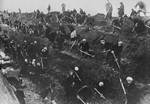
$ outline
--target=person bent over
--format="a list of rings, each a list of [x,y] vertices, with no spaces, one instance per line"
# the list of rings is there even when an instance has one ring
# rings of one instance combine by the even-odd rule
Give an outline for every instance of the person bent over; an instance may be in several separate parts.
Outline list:
[[[86,39],[82,39],[80,43],[79,44],[79,48],[82,56],[88,56],[89,54],[89,44]]]

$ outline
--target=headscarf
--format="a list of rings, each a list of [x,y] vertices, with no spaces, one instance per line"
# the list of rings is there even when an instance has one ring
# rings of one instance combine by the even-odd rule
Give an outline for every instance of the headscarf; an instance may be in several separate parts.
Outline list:
[[[144,2],[142,1],[141,1],[137,2],[137,4],[135,6],[135,7],[137,10],[137,12],[143,12],[145,15],[146,11],[146,6]]]

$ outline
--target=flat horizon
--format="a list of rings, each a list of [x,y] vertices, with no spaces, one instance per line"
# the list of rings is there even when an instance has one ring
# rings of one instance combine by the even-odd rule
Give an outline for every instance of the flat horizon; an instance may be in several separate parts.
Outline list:
[[[66,10],[70,10],[75,9],[79,10],[79,8],[81,8],[88,14],[94,15],[98,13],[102,13],[105,14],[105,5],[107,0],[0,0],[0,10],[7,10],[11,12],[18,12],[19,7],[20,8],[22,12],[33,12],[35,10],[40,9],[38,10],[45,12],[43,13],[47,13],[47,8],[50,3],[51,7],[51,11],[61,11],[61,4],[64,3],[66,4]],[[125,6],[125,14],[129,15],[131,11],[132,8],[134,8],[134,6],[139,0],[110,0],[113,6],[113,16],[117,16],[118,11],[116,10],[118,9],[120,5],[118,4],[121,2],[123,2]],[[146,4],[147,10],[147,12],[150,12],[150,6],[149,8],[147,4],[150,4],[150,0],[141,0]],[[150,13],[146,14],[149,15],[150,15]]]

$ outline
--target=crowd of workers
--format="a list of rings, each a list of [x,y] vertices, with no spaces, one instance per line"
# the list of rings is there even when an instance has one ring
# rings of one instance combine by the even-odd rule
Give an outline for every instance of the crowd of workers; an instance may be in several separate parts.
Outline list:
[[[29,41],[28,39],[24,39],[21,44],[16,41],[16,40],[9,38],[7,31],[3,31],[3,33],[0,37],[0,40],[4,47],[6,55],[11,55],[13,59],[14,60],[23,61],[26,65],[30,65],[36,68],[40,68],[40,70],[44,70],[45,66],[48,64],[49,50],[49,45],[42,45],[36,40]],[[9,25],[16,32],[24,33],[25,34],[29,34],[29,37],[36,36],[43,37],[53,32],[49,26],[50,23],[47,23],[39,21],[38,24],[27,25],[17,20],[13,23],[7,19],[3,19],[2,23]],[[119,41],[115,44],[112,44],[103,39],[101,39],[99,43],[101,45],[100,49],[101,48],[103,53],[106,53],[106,61],[109,65],[111,67],[115,70],[113,71],[117,71],[120,73],[122,72],[120,67],[121,61],[121,53],[123,49],[123,44],[125,44],[121,41]],[[89,89],[89,86],[85,84],[82,78],[82,69],[80,69],[77,65],[69,74],[68,80],[69,84],[68,86],[74,89],[77,89],[76,93],[76,97],[84,103],[87,102],[81,97],[81,93]],[[87,40],[83,39],[79,40],[79,38],[77,34],[77,31],[73,28],[71,28],[69,34],[69,39],[71,42],[71,49],[73,48],[76,43],[78,43],[78,49],[80,50],[81,56],[85,58],[88,57],[95,57],[95,55],[91,54],[90,51],[90,46]],[[103,98],[106,99],[105,94],[107,82],[103,81],[97,81],[95,85],[91,88],[95,91]],[[58,23],[59,21],[59,27],[55,34],[53,41],[49,40],[53,43],[55,43],[56,39],[60,36],[59,35],[63,36],[67,34],[67,32],[61,27],[60,18],[56,16],[57,20]],[[112,5],[109,1],[106,5],[106,12],[107,10],[106,20],[111,19],[112,19],[112,13],[113,9]],[[121,5],[118,12],[119,17],[122,18],[124,17],[124,5],[121,1],[120,5]],[[130,90],[130,85],[133,86],[134,82],[132,77],[128,76],[126,79],[128,83],[126,88],[128,89],[129,88]],[[137,30],[134,31],[139,32],[139,27],[140,29],[142,24],[142,26],[146,26],[142,22],[135,19],[134,23],[136,24]],[[124,94],[126,94],[126,91],[123,84],[122,80],[120,80]],[[86,17],[86,15],[82,10],[81,13],[81,17]],[[82,22],[83,23],[85,23],[85,18],[84,18]],[[73,22],[77,23],[76,18]],[[75,11],[74,11],[71,16],[75,13],[77,12]],[[119,19],[119,23],[121,23],[121,19]],[[65,41],[63,39],[62,45]],[[29,74],[33,74],[35,73],[31,73]],[[74,17],[70,17],[73,18],[74,20]],[[37,18],[39,18],[38,15]],[[118,27],[118,25],[115,26]]]

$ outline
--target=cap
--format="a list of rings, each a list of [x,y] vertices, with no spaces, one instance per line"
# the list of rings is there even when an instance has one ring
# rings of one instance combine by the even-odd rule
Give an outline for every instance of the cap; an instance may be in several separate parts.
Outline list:
[[[70,71],[69,74],[72,75],[73,75],[73,71]]]
[[[49,24],[50,23],[46,23],[47,27]]]
[[[26,60],[25,58],[25,62],[28,62],[27,58]]]
[[[103,82],[99,82],[99,84],[98,84],[100,87],[104,85],[104,83]]]
[[[86,39],[82,39],[82,41],[86,41]]]
[[[74,70],[77,71],[80,69],[77,67],[75,67]]]
[[[100,40],[101,44],[105,44],[105,40]]]
[[[14,43],[14,40],[11,40],[10,43]]]
[[[114,54],[114,51],[112,49],[111,53]]]
[[[24,44],[25,43],[28,41],[24,40]]]
[[[122,45],[123,43],[124,42],[120,41],[119,40],[118,45]]]
[[[35,45],[37,42],[38,41],[34,41]]]
[[[47,47],[43,47],[42,50],[47,50]]]
[[[53,103],[51,104],[57,104],[55,100],[50,101]]]
[[[38,66],[42,65],[38,62],[37,65]]]
[[[36,60],[37,59],[33,59],[32,62],[35,62]]]
[[[126,78],[126,79],[129,84],[133,82],[133,78],[129,76]]]

